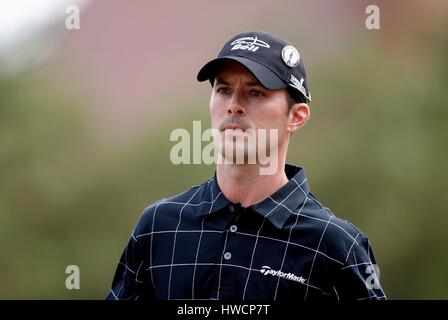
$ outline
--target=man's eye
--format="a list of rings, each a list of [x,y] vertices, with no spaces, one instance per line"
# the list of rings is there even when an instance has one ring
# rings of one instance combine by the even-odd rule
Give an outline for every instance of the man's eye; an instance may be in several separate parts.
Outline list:
[[[217,89],[217,93],[222,94],[228,94],[230,93],[230,89],[226,87],[221,87]]]
[[[255,90],[251,90],[250,93],[250,95],[258,97],[263,96],[263,93],[261,91]]]

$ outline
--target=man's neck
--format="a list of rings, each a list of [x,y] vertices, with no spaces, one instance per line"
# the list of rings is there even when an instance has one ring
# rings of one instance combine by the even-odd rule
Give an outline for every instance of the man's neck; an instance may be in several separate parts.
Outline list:
[[[244,208],[262,201],[286,184],[289,181],[284,171],[285,161],[280,161],[274,174],[266,175],[260,175],[260,166],[256,164],[234,165],[236,164],[218,164],[216,170],[218,185],[226,198],[233,203],[240,203]]]

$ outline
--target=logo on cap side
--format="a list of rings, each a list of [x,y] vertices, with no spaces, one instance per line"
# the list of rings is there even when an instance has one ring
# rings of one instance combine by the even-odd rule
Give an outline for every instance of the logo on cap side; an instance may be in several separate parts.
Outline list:
[[[290,67],[296,67],[299,63],[300,59],[300,55],[296,48],[290,45],[288,45],[283,48],[281,53],[282,57],[283,60],[286,65]]]
[[[302,77],[300,81],[295,77],[292,75],[291,74],[290,81],[290,85],[298,90],[309,100],[311,100],[309,95],[308,97],[305,87],[303,86],[304,78]]]
[[[253,52],[257,51],[260,47],[270,48],[270,45],[263,41],[258,39],[257,37],[244,37],[233,41],[230,45],[232,45],[231,51],[240,49],[241,50],[248,50]]]

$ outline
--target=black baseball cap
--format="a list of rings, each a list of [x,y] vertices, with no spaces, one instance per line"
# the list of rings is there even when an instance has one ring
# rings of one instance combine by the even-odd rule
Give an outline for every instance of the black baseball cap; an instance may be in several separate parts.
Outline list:
[[[311,94],[309,90],[305,68],[303,61],[297,49],[289,42],[275,35],[266,32],[258,31],[240,33],[233,37],[225,43],[217,58],[210,61],[202,67],[197,76],[197,80],[202,82],[208,80],[213,84],[214,78],[219,66],[223,60],[230,59],[238,62],[247,68],[264,87],[270,90],[286,88],[291,92],[295,93],[304,98],[306,102],[311,102]]]

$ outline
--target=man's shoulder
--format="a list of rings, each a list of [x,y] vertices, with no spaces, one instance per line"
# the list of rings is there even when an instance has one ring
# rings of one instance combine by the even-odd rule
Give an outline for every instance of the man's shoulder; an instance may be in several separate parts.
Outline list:
[[[361,238],[366,236],[358,227],[349,220],[337,216],[333,214],[331,221],[333,225],[337,231],[344,239],[344,240],[349,242],[350,243]]]
[[[326,230],[326,232],[330,232],[333,230],[340,233],[342,237],[352,239],[357,236],[365,236],[361,230],[351,222],[349,220],[342,218],[342,216],[338,214],[333,213],[333,211],[320,202],[314,195],[310,193],[308,197],[308,201],[309,205],[304,207],[304,214],[309,216],[309,218],[320,221],[324,224],[328,224],[330,230]]]
[[[367,240],[367,235],[360,230],[357,226],[350,221],[335,214],[327,207],[326,207],[319,202],[312,210],[305,210],[304,215],[310,220],[310,224],[314,226],[313,228],[316,241],[321,242],[320,246],[322,251],[342,262],[346,260],[347,255],[362,241]]]

